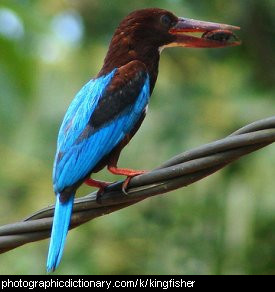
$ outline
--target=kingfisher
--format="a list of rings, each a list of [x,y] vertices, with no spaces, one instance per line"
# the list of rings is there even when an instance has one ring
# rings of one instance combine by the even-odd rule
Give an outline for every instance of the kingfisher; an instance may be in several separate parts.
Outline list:
[[[53,185],[56,198],[55,209],[47,262],[47,272],[54,271],[59,264],[62,256],[69,227],[75,194],[80,185],[84,183],[99,189],[98,195],[102,194],[108,183],[92,179],[91,175],[101,170],[106,166],[109,171],[116,175],[123,175],[127,177],[122,186],[124,193],[131,178],[145,172],[141,170],[135,170],[124,168],[119,168],[117,164],[121,151],[129,142],[141,125],[146,115],[149,100],[154,88],[157,79],[160,54],[163,49],[169,47],[218,48],[237,45],[240,43],[232,32],[240,27],[179,17],[168,11],[157,8],[148,8],[134,11],[124,18],[115,31],[110,43],[108,51],[102,68],[96,77],[92,79],[83,86],[73,99],[65,115],[59,131],[57,142],[57,149],[53,169]],[[200,33],[199,37],[193,34]]]

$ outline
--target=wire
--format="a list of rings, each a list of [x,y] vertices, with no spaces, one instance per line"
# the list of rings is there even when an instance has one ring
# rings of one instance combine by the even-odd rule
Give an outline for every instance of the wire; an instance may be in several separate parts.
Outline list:
[[[238,130],[225,138],[182,153],[170,159],[157,168],[147,173],[134,177],[130,182],[127,196],[121,192],[122,181],[113,184],[107,187],[99,203],[96,199],[96,192],[90,194],[81,198],[75,199],[70,228],[74,228],[102,215],[108,214],[137,203],[152,196],[169,192],[182,187],[187,186],[208,176],[243,156],[255,151],[275,142],[275,116],[252,123]],[[25,219],[15,223],[4,225],[0,227],[0,253],[3,253],[27,243],[44,239],[50,236],[54,206],[49,206],[29,216]]]

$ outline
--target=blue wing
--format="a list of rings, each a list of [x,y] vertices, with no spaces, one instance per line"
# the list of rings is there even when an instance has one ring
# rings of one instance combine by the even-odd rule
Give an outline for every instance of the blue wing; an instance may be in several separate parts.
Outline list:
[[[149,76],[144,69],[144,67],[137,67],[135,63],[133,74],[127,74],[133,77],[126,81],[121,79],[120,69],[115,69],[110,73],[97,79],[93,79],[84,86],[76,96],[69,108],[65,116],[59,132],[56,157],[55,159],[53,177],[55,193],[61,192],[65,188],[71,186],[87,176],[101,159],[110,153],[114,148],[133,128],[141,116],[148,103],[150,93]],[[126,101],[119,108],[117,104],[124,97]],[[130,64],[126,69],[130,72],[134,64]],[[94,117],[99,117],[97,120],[97,125],[92,123]],[[112,106],[110,111],[105,104]],[[115,115],[110,120],[110,113]],[[101,121],[105,119],[105,123]]]

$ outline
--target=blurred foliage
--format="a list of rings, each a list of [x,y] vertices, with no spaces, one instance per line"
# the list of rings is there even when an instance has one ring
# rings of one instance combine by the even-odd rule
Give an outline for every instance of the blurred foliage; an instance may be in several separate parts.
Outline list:
[[[243,28],[238,34],[244,43],[239,47],[213,50],[169,49],[162,53],[159,78],[151,100],[149,113],[140,131],[122,154],[119,165],[150,170],[174,155],[191,148],[223,137],[232,131],[252,121],[274,115],[275,105],[275,2],[271,0],[220,1],[216,0],[151,0],[115,1],[83,0],[36,0],[1,0],[0,7],[0,143],[1,224],[13,222],[55,201],[51,184],[51,172],[58,129],[67,106],[80,87],[99,71],[112,34],[119,21],[132,10],[147,7],[162,7],[182,16],[237,25]],[[218,173],[196,184],[168,195],[160,196],[86,224],[69,233],[65,253],[56,274],[275,274],[275,183],[274,179],[275,149],[271,146],[247,157]],[[1,256],[0,274],[44,274],[48,240],[24,246]],[[105,171],[96,176],[108,180],[115,179]],[[83,185],[77,195],[87,194],[91,189]]]

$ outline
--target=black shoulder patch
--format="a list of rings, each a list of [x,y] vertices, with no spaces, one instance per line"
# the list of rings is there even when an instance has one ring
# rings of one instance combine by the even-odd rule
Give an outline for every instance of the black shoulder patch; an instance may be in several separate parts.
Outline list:
[[[106,89],[99,101],[97,106],[94,111],[89,121],[90,127],[96,130],[116,117],[126,109],[130,105],[134,103],[139,95],[144,84],[146,80],[147,76],[146,68],[144,64],[138,61],[133,61],[118,69],[109,85]]]

